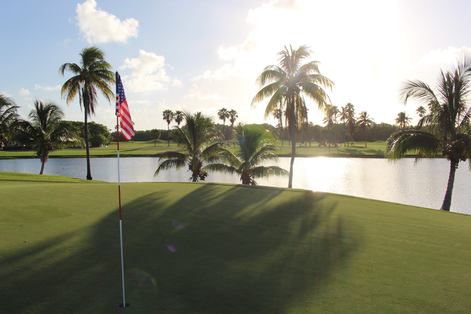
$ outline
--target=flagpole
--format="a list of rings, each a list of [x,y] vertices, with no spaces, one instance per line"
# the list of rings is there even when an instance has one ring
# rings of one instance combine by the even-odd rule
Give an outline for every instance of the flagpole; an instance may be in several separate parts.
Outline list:
[[[116,113],[117,147],[117,167],[118,173],[117,171],[118,177],[118,209],[119,221],[120,243],[120,247],[121,269],[121,273],[122,295],[122,302],[121,307],[124,308],[127,306],[126,302],[125,293],[125,289],[124,266],[124,261],[123,242],[123,238],[122,215],[121,197],[120,180],[120,145],[119,147],[120,142],[119,115],[118,110]]]

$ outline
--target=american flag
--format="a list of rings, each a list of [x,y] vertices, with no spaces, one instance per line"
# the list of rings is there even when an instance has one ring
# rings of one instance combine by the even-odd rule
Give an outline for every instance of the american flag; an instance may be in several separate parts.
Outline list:
[[[127,142],[133,137],[135,133],[134,128],[134,124],[131,118],[127,101],[125,96],[124,89],[120,76],[118,72],[116,72],[116,114],[118,118],[119,128],[120,126],[120,132]]]

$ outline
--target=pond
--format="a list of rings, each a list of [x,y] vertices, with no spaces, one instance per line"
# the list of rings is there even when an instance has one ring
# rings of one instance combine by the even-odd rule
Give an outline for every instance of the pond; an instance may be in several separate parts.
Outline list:
[[[295,162],[293,187],[325,192],[337,193],[382,200],[439,209],[445,192],[449,168],[449,163],[444,159],[425,159],[417,162],[413,159],[404,159],[396,161],[390,161],[386,159],[362,158],[347,158],[314,157],[310,158],[297,158]],[[190,175],[185,169],[164,171],[156,177],[153,175],[158,163],[158,157],[129,157],[121,159],[121,180],[127,182],[174,181],[187,181]],[[460,163],[456,176],[452,202],[452,211],[471,214],[471,174],[467,163]],[[60,175],[81,178],[85,178],[85,158],[53,158],[48,161],[45,170],[45,174]],[[91,158],[93,179],[111,182],[117,182],[117,163],[115,158]],[[0,160],[0,171],[38,173],[40,166],[38,159],[13,159],[11,160]],[[206,182],[240,183],[238,177],[232,175],[220,173],[210,173]],[[270,177],[257,180],[259,185],[286,187],[288,181],[287,177]],[[289,170],[289,158],[280,158],[272,163]]]

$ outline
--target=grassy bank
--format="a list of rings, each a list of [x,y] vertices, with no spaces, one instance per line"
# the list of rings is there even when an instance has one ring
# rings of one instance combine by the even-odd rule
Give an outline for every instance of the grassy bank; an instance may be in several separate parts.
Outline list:
[[[471,217],[402,205],[337,195],[271,188],[251,188],[227,185],[170,183],[136,183],[123,185],[128,300],[132,304],[127,313],[316,313],[325,312],[340,313],[419,312],[428,313],[467,312],[471,307],[471,249]],[[115,185],[104,183],[87,183],[74,179],[2,174],[0,178],[0,198],[2,202],[0,214],[0,297],[0,313],[117,313],[120,297],[119,256]]]
[[[386,144],[383,140],[378,142],[370,142],[366,148],[363,142],[354,142],[351,146],[347,147],[341,144],[337,147],[319,147],[317,143],[307,144],[309,143],[298,144],[297,152],[297,156],[302,157],[324,156],[343,157],[384,157]],[[157,156],[161,153],[169,150],[178,151],[182,151],[182,147],[172,142],[169,148],[166,143],[155,143],[151,141],[143,142],[128,142],[120,144],[121,156],[127,157],[152,156]],[[92,148],[90,149],[91,156],[98,157],[116,156],[116,144],[112,143],[106,147]],[[85,157],[85,149],[62,149],[51,152],[50,157]],[[37,157],[34,151],[0,151],[0,159],[19,158],[26,158]],[[290,156],[291,149],[287,141],[279,144],[279,156]]]

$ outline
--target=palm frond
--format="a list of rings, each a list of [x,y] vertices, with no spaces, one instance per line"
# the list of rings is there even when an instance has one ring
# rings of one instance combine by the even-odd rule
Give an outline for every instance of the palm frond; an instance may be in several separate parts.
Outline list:
[[[282,103],[286,90],[287,89],[282,86],[283,87],[278,88],[274,94],[271,97],[265,109],[265,118],[267,118],[277,110],[279,109],[280,103]]]
[[[431,87],[427,84],[419,80],[415,81],[407,81],[401,91],[401,96],[404,103],[408,103],[407,102],[409,98],[414,98],[427,104],[434,103],[439,103],[439,101]]]
[[[396,159],[400,158],[404,156],[409,152],[417,152],[420,156],[429,157],[436,156],[439,152],[440,146],[440,142],[437,137],[430,133],[417,130],[404,130],[392,134],[388,140],[388,154],[391,159]]]
[[[219,172],[232,174],[237,173],[237,169],[235,167],[228,165],[220,163],[212,163],[203,167],[202,170],[207,171]]]
[[[279,67],[275,65],[271,65],[266,67],[257,79],[258,84],[262,86],[264,86],[267,82],[278,81],[284,80],[286,78],[286,74],[284,70]]]
[[[251,103],[252,106],[256,105],[255,104],[260,102],[266,98],[271,97],[282,85],[281,81],[276,81],[265,86],[257,92],[253,99]]]
[[[303,82],[299,84],[302,88],[304,94],[305,94],[313,100],[318,104],[319,109],[324,110],[325,106],[329,104],[330,104],[330,98],[321,86],[318,85],[310,82]]]
[[[170,169],[174,168],[178,169],[184,167],[185,165],[186,159],[178,158],[174,159],[168,159],[161,162],[156,170],[154,174],[154,176],[157,176],[161,171]]]

